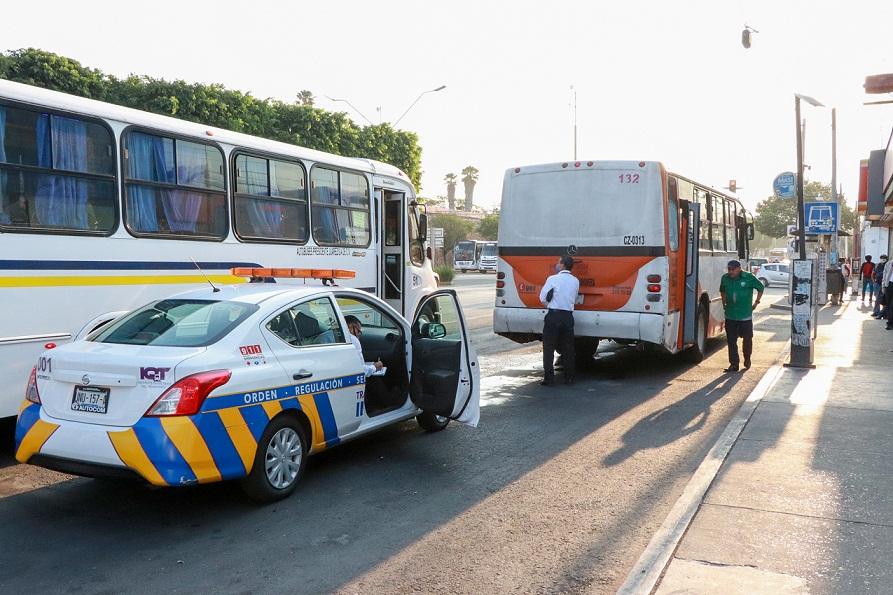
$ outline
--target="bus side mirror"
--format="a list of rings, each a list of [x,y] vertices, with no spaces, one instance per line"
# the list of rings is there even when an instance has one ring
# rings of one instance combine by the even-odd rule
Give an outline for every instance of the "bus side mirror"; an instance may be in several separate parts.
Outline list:
[[[747,239],[750,240],[754,240],[755,238],[755,231],[754,224],[752,223],[748,223],[747,226]]]
[[[426,213],[421,213],[418,220],[419,230],[419,236],[421,241],[423,242],[427,241],[428,225],[428,217]]]

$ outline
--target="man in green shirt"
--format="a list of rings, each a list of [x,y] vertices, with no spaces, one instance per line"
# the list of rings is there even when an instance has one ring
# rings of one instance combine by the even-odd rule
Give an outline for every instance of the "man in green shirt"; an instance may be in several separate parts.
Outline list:
[[[737,341],[740,336],[743,340],[744,369],[751,367],[753,329],[752,312],[760,302],[763,293],[764,287],[754,275],[748,272],[742,271],[740,262],[732,259],[728,264],[728,273],[722,276],[719,290],[721,295],[725,313],[725,327],[727,339],[730,366],[723,371],[729,373],[739,371],[739,357]],[[753,301],[753,290],[757,290],[757,300]]]

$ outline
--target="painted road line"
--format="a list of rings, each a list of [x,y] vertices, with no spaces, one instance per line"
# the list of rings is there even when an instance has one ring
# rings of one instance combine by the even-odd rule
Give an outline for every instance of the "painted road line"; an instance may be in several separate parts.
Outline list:
[[[772,365],[735,414],[693,475],[661,526],[657,531],[617,592],[624,595],[635,595],[652,593],[684,534],[699,508],[708,490],[733,446],[762,399],[776,385],[784,370],[782,363],[789,351],[789,343],[779,354]]]

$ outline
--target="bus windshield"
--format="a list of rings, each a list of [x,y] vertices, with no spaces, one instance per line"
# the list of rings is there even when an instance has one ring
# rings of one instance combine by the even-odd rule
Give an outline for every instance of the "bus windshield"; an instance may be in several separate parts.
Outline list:
[[[461,261],[471,261],[475,260],[474,254],[475,250],[475,242],[463,241],[457,243],[454,249],[454,260]]]
[[[500,225],[500,244],[510,246],[544,245],[553,246],[566,246],[572,244],[586,246],[664,246],[664,234],[661,180],[659,173],[639,170],[603,169],[588,169],[569,171],[549,171],[518,175],[509,180],[510,188],[503,201]]]
[[[491,257],[497,255],[497,244],[493,243],[488,243],[483,246],[481,257]]]

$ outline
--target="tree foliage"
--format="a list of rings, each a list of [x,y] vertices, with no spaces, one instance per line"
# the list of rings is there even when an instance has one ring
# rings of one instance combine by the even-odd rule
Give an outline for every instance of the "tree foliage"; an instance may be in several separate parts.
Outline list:
[[[465,194],[464,207],[465,211],[471,211],[473,206],[473,200],[474,188],[478,179],[479,171],[475,166],[467,165],[461,172],[463,176],[462,181],[464,185]]]
[[[772,196],[758,203],[754,220],[756,229],[761,233],[774,238],[781,238],[786,236],[787,225],[797,224],[796,210],[797,202],[795,198],[785,199]],[[827,199],[832,195],[830,186],[816,181],[808,181],[804,186],[804,201],[811,201]],[[840,206],[840,229],[852,233],[855,224],[856,214],[846,203],[842,195],[838,199]]]
[[[295,103],[255,98],[251,94],[229,89],[219,84],[190,83],[182,80],[169,81],[146,76],[132,75],[122,79],[82,65],[75,60],[38,49],[29,48],[0,53],[0,78],[116,104],[341,155],[374,159],[389,163],[403,170],[418,189],[421,179],[421,150],[416,133],[396,130],[388,124],[359,127],[343,112],[331,112],[313,107],[313,94],[305,90],[299,92]]]
[[[456,243],[462,240],[467,239],[475,227],[473,222],[456,215],[444,214],[437,214],[432,216],[430,226],[444,229],[444,250],[452,250]]]
[[[486,240],[497,240],[499,217],[499,213],[492,213],[483,217],[478,224],[478,232],[481,237]]]

